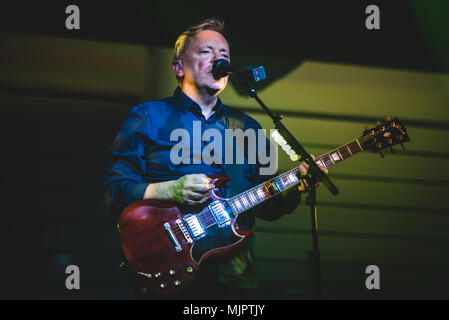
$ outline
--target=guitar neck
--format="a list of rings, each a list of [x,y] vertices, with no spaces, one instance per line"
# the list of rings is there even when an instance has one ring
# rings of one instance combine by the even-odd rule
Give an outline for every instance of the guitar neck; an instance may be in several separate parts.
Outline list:
[[[319,164],[327,169],[333,166],[339,162],[343,161],[356,154],[364,150],[363,149],[357,138],[355,140],[338,148],[327,153],[315,159],[315,163]]]
[[[289,189],[299,184],[301,179],[301,174],[298,168],[295,168],[263,183],[233,197],[228,200],[228,203],[232,209],[235,215],[237,215],[252,208],[277,195],[284,191]],[[343,161],[356,154],[364,150],[357,139],[353,141],[327,153],[315,159],[315,163],[327,168],[333,167],[336,163]]]

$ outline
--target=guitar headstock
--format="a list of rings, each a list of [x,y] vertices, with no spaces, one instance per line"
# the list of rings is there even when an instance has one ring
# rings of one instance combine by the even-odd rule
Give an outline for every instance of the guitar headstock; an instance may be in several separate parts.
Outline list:
[[[393,146],[400,144],[404,148],[403,143],[408,142],[410,139],[407,133],[405,126],[395,117],[392,121],[388,116],[383,123],[377,122],[375,127],[370,129],[366,127],[363,133],[363,136],[358,139],[363,149],[364,150],[368,150],[376,153],[380,153],[382,157],[385,155],[381,152],[387,148],[391,148],[391,151],[394,152]]]

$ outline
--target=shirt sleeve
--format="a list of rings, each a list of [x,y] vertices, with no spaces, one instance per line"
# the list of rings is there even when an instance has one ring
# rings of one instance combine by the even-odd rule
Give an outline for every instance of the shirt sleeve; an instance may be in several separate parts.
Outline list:
[[[148,113],[140,106],[136,106],[128,112],[123,125],[114,140],[110,150],[112,156],[104,175],[104,187],[110,202],[108,210],[113,214],[118,214],[129,204],[138,200],[142,200],[147,187],[149,183],[145,181],[145,155],[147,148],[149,139],[146,133],[147,131]]]

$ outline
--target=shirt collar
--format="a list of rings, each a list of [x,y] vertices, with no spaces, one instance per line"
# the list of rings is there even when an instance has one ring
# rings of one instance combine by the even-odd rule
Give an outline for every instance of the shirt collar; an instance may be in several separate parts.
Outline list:
[[[181,87],[177,86],[175,90],[173,95],[175,99],[178,104],[182,109],[183,113],[187,113],[187,112],[196,110],[200,110],[200,108],[198,104],[189,97],[182,91]],[[224,106],[221,101],[219,97],[216,104],[213,108],[218,117],[221,113],[224,109],[225,106]]]

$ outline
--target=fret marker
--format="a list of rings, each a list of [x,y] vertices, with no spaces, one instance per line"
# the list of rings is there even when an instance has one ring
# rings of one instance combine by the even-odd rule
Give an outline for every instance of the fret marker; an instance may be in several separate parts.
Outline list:
[[[262,201],[262,199],[265,199],[265,192],[264,194],[263,190],[259,189],[257,189],[257,193]]]
[[[332,159],[335,161],[337,161],[341,160],[341,159],[337,153],[333,153],[332,155]]]
[[[298,182],[298,180],[296,176],[292,173],[291,172],[288,176],[289,180],[290,180],[291,184],[294,184]]]

